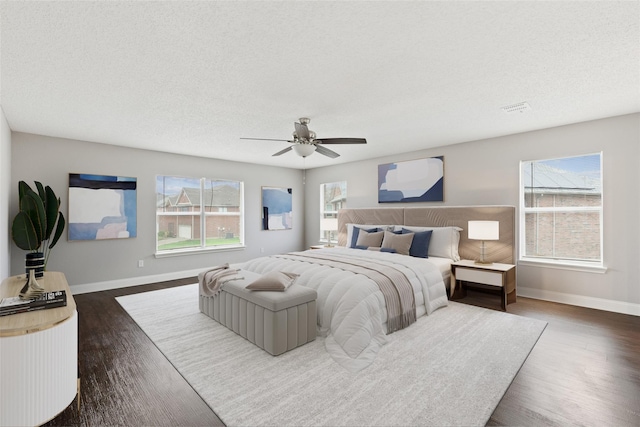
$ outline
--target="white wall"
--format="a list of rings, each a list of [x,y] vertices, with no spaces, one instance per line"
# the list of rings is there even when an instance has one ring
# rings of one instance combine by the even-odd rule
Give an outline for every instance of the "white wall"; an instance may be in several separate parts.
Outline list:
[[[320,183],[346,180],[348,188],[348,207],[398,206],[377,203],[377,164],[444,155],[445,159],[445,202],[409,204],[413,206],[452,206],[501,204],[519,207],[519,161],[603,152],[604,218],[604,258],[608,271],[602,274],[526,266],[518,266],[518,294],[527,296],[640,315],[640,114],[633,114],[525,133],[395,155],[381,158],[315,169],[307,171],[307,201],[305,207],[308,225],[305,232],[306,245],[316,243],[319,235],[318,225],[320,208],[318,192]]]
[[[0,228],[0,281],[10,275],[10,246],[11,242],[10,235],[10,230],[11,222],[9,218],[10,193],[11,177],[11,132],[4,113],[0,105],[0,224],[3,224]]]
[[[259,249],[264,248],[264,254],[302,250],[304,229],[302,171],[298,170],[170,154],[45,136],[13,132],[12,137],[12,161],[10,218],[17,213],[17,188],[19,180],[26,180],[30,185],[37,180],[51,187],[62,200],[62,213],[68,218],[68,173],[88,173],[137,177],[137,238],[94,241],[68,241],[65,234],[51,253],[48,270],[64,272],[74,292],[79,292],[152,282],[187,276],[208,267],[227,262],[239,262],[262,255]],[[229,179],[244,181],[245,203],[245,250],[155,258],[155,175],[167,175]],[[261,186],[288,187],[293,188],[294,214],[292,230],[261,231]],[[11,275],[20,274],[24,268],[24,252],[11,243]],[[137,268],[137,260],[144,260],[144,268]]]

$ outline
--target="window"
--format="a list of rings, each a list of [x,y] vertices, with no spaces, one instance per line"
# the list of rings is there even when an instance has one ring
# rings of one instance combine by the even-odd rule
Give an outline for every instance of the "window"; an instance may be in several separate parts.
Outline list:
[[[320,205],[321,209],[320,242],[326,242],[330,239],[335,243],[337,232],[337,216],[338,210],[347,207],[347,181],[339,181],[341,182],[325,183],[320,185]]]
[[[244,243],[243,198],[243,183],[238,181],[218,180],[203,178],[193,178],[157,176],[156,181],[157,204],[156,215],[157,242],[156,249],[157,253],[164,254],[224,248],[242,247]]]
[[[601,153],[588,155],[556,159],[521,162],[520,257],[521,261],[538,261],[571,265],[601,267],[603,262],[602,235],[602,182]]]

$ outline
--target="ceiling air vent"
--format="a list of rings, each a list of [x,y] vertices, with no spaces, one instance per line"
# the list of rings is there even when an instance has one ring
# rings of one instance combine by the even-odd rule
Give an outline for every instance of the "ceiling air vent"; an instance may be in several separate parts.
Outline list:
[[[526,102],[521,102],[519,103],[510,105],[500,108],[505,112],[510,114],[517,113],[522,113],[526,111],[530,111],[531,109],[530,105]]]

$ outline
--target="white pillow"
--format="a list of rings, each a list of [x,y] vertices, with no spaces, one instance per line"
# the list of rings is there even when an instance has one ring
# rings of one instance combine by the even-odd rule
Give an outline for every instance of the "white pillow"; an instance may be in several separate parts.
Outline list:
[[[455,226],[441,227],[423,227],[413,226],[395,225],[395,231],[399,231],[403,228],[416,232],[432,230],[431,238],[429,243],[428,254],[429,257],[435,257],[448,258],[458,262],[460,258],[458,251],[460,236],[459,232],[463,229]]]
[[[394,226],[386,225],[377,225],[361,224],[347,223],[347,235],[346,246],[347,248],[351,247],[351,241],[352,239],[354,226],[363,229],[367,230],[375,228],[378,228],[383,231],[392,230]]]

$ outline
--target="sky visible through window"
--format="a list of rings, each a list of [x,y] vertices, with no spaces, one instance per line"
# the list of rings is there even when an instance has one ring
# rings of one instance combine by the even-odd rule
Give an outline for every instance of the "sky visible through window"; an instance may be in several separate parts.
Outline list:
[[[586,176],[593,179],[600,179],[600,154],[589,155],[557,159],[553,159],[541,161],[537,161],[534,163],[542,164],[560,170]]]

